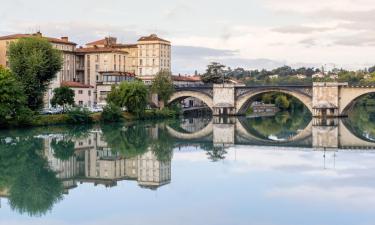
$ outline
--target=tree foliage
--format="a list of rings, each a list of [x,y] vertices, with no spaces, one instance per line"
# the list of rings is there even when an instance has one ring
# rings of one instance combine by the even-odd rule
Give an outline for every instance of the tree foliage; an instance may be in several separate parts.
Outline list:
[[[205,83],[222,83],[228,80],[228,77],[226,76],[225,65],[223,65],[217,62],[213,62],[207,66],[207,68],[206,73],[202,75],[202,81]]]
[[[174,91],[174,88],[172,78],[172,74],[168,71],[160,71],[155,77],[152,84],[151,89],[152,93],[154,93],[158,95],[159,99],[160,100],[164,102],[165,105]]]
[[[75,94],[73,90],[71,88],[64,86],[57,88],[54,89],[54,95],[51,101],[52,106],[61,106],[63,107],[63,111],[65,111],[65,107],[69,105],[71,106],[74,105],[74,98]]]
[[[51,44],[45,39],[38,37],[33,37],[29,38],[24,38],[20,39],[16,42],[11,43],[9,49],[9,57],[10,67],[12,71],[17,78],[23,85],[24,90],[27,97],[27,104],[31,110],[35,110],[40,109],[43,104],[43,96],[50,82],[55,76],[57,72],[61,70],[62,66],[62,59],[61,52],[53,48]]]
[[[107,100],[108,103],[112,103],[120,107],[126,107],[129,112],[133,113],[137,116],[143,114],[148,102],[148,90],[146,86],[141,81],[125,82],[127,81],[121,83],[118,87],[113,86],[111,91],[108,95]]]
[[[290,105],[290,102],[289,102],[287,97],[284,95],[278,95],[275,100],[275,102],[276,106],[284,110],[288,109]]]
[[[101,115],[101,120],[104,122],[118,122],[122,120],[123,118],[123,116],[122,111],[120,107],[112,103],[110,103],[105,106]]]
[[[15,79],[12,73],[8,70],[0,67],[0,127],[3,127],[12,125],[16,125],[29,124],[32,113],[26,106],[26,98],[22,89],[22,85]]]

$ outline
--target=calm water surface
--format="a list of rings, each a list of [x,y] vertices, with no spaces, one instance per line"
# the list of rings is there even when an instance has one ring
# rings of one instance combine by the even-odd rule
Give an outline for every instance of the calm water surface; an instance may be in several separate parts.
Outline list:
[[[349,119],[321,121],[311,118],[306,112],[282,113],[266,118],[197,118],[149,122],[116,124],[86,127],[53,127],[22,130],[0,131],[0,193],[1,199],[0,224],[98,224],[102,225],[113,224],[149,225],[168,224],[183,225],[187,224],[202,225],[218,224],[291,225],[366,225],[375,224],[375,150],[375,115],[370,108],[359,108],[352,112]]]

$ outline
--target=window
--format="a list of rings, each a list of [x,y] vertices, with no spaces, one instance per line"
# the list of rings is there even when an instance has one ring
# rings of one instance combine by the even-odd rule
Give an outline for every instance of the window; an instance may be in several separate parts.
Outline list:
[[[140,68],[139,71],[139,75],[142,75],[142,68]]]
[[[83,106],[83,101],[79,101],[79,105],[82,106]]]
[[[91,90],[88,91],[88,96],[91,96]]]
[[[96,55],[95,58],[95,62],[99,62],[99,55]]]
[[[83,90],[79,90],[78,93],[79,94],[83,94]],[[81,101],[80,100],[80,102],[81,102]]]
[[[155,63],[155,59],[152,60],[152,64],[154,67]]]
[[[141,58],[140,60],[140,64],[142,67],[143,63],[143,60]]]

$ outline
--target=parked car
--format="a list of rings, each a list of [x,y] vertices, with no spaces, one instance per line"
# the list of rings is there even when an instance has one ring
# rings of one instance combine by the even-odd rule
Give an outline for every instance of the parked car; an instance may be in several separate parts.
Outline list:
[[[42,115],[46,115],[59,114],[63,113],[63,109],[61,108],[48,108],[41,110],[39,113]]]
[[[103,112],[103,108],[99,107],[89,107],[91,108],[86,108],[92,113],[94,113]]]

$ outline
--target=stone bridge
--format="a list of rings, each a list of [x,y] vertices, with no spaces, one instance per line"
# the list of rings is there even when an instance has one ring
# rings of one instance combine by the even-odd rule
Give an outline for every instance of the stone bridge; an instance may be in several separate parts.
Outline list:
[[[189,97],[193,97],[198,99],[205,103],[212,111],[214,115],[244,115],[256,97],[264,93],[273,92],[288,94],[300,100],[311,112],[314,117],[334,117],[347,116],[347,112],[352,108],[360,97],[367,94],[375,92],[375,86],[350,86],[346,83],[326,82],[318,82],[311,85],[290,85],[268,86],[250,86],[227,84],[216,84],[212,86],[181,87],[177,88],[175,93],[171,97],[168,104],[185,99]]]

